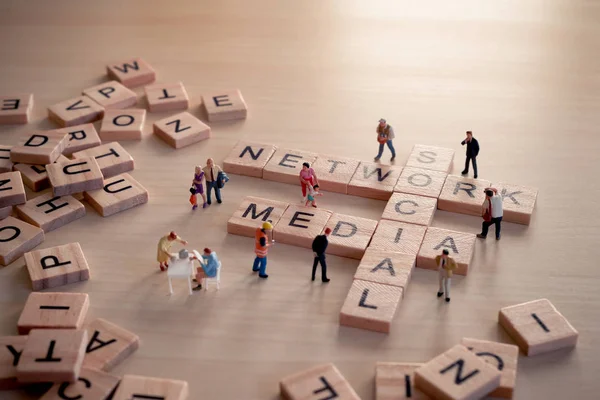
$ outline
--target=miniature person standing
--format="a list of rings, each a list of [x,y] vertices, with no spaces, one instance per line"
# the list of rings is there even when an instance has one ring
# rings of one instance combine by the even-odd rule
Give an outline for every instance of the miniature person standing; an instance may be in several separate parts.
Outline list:
[[[222,171],[221,167],[215,164],[212,158],[207,159],[207,165],[203,169],[207,190],[207,204],[210,205],[211,203],[211,193],[212,189],[214,189],[216,197],[218,203],[222,203],[220,189],[217,183],[218,175]]]
[[[202,260],[198,260],[200,265],[197,269],[196,279],[195,279],[198,284],[193,290],[196,291],[202,289],[201,281],[205,278],[212,278],[216,276],[219,264],[216,252],[211,251],[209,248],[205,248],[201,256]],[[195,257],[192,259],[196,259]]]
[[[461,142],[461,145],[467,145],[466,154],[465,169],[460,173],[463,175],[467,175],[469,171],[469,163],[472,162],[474,173],[474,178],[477,179],[478,175],[476,158],[479,152],[479,146],[478,142],[472,135],[472,131],[467,131],[466,134],[467,135],[466,139]]]
[[[188,245],[188,242],[179,237],[176,233],[172,231],[168,234],[164,236],[160,239],[158,243],[157,254],[157,260],[159,264],[161,271],[165,271],[168,267],[168,263],[171,257],[170,250],[171,246],[177,241],[184,245]]]
[[[455,260],[449,257],[449,251],[446,249],[444,249],[441,255],[436,256],[435,261],[438,266],[439,276],[439,289],[436,297],[440,297],[445,293],[445,301],[450,303],[450,291],[451,279],[453,272],[457,267]]]
[[[309,186],[313,186],[318,185],[318,179],[315,172],[308,162],[304,162],[302,168],[299,173],[300,180],[302,189],[302,202],[304,202],[306,198],[307,194],[307,190]]]
[[[259,277],[265,279],[269,277],[266,273],[267,261],[268,248],[272,245],[272,240],[269,244],[269,233],[271,233],[273,228],[272,224],[269,222],[264,222],[261,228],[257,228],[255,236],[255,251],[256,257],[254,261],[252,270],[255,272],[259,271]]]
[[[482,232],[476,236],[483,239],[486,239],[489,227],[493,224],[495,225],[496,240],[500,240],[501,233],[501,223],[503,215],[503,199],[501,195],[499,195],[496,188],[489,187],[484,190],[486,197],[482,206],[482,214],[484,218],[482,225]]]
[[[203,199],[203,208],[207,208],[207,200],[205,194],[204,195],[203,181],[205,174],[200,166],[196,166],[195,171],[194,178],[192,182],[192,186],[195,190],[195,195],[200,194]],[[193,205],[193,210],[197,209],[198,205],[197,202]]]
[[[316,203],[315,196],[322,196],[322,195],[318,190],[319,186],[317,185],[311,186],[313,185],[309,185],[308,187],[307,200],[304,206],[308,206],[310,203],[313,207],[317,207]]]
[[[377,155],[374,159],[375,161],[379,161],[383,153],[384,149],[384,145],[386,144],[392,154],[391,161],[394,161],[396,154],[393,145],[392,141],[395,137],[395,135],[392,127],[387,123],[385,119],[380,119],[378,125],[376,129],[377,135],[377,140],[379,143],[379,151]]]
[[[316,270],[319,262],[321,264],[322,280],[323,284],[328,282],[331,280],[327,276],[327,269],[325,252],[328,245],[328,236],[331,232],[331,228],[326,228],[323,235],[319,235],[314,238],[312,245],[312,249],[314,253],[314,259],[312,273],[312,281],[315,281]]]

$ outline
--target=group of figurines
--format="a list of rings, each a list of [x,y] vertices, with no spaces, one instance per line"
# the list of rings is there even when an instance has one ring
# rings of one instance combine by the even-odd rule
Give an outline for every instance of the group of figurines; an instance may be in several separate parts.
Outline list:
[[[204,209],[211,204],[211,194],[214,189],[217,203],[222,203],[221,190],[229,179],[222,169],[209,158],[204,168],[196,166],[192,184],[190,202],[194,211],[198,208],[197,194],[202,196]],[[486,239],[489,227],[495,225],[496,240],[500,240],[501,223],[503,214],[502,197],[494,187],[488,187],[484,189],[486,197],[482,206],[482,231],[476,237]],[[276,243],[272,238],[273,225],[269,222],[265,222],[255,230],[255,257],[252,267],[252,272],[258,272],[258,277],[265,279],[269,277],[266,273],[268,249]],[[302,202],[306,206],[317,207],[316,196],[320,196],[318,178],[314,170],[308,162],[304,162],[299,173],[299,179],[302,192]],[[450,283],[453,272],[457,267],[456,263],[449,255],[449,251],[445,249],[435,260],[439,270],[439,284],[438,297],[445,295],[446,302],[450,302]],[[324,284],[329,281],[325,254],[331,229],[327,228],[322,234],[315,237],[312,244],[313,256],[312,278],[314,282],[318,265],[321,264],[321,279]],[[189,260],[197,260],[200,264],[197,270],[196,279],[198,286],[193,290],[200,290],[203,277],[214,277],[219,263],[216,253],[206,247],[201,261],[192,255]],[[395,150],[392,142],[395,137],[392,126],[384,119],[380,119],[376,131],[379,148],[375,161],[380,161],[386,144],[392,154],[391,161],[395,160]],[[158,245],[158,260],[161,271],[167,270],[169,261],[175,257],[170,253],[170,246],[176,241],[186,245],[188,244],[173,231],[161,238]],[[479,144],[470,131],[466,131],[466,137],[460,144],[466,147],[466,157],[463,175],[468,174],[470,163],[473,167],[474,178],[478,178],[477,157],[479,153]],[[206,184],[206,195],[204,191],[203,179]]]

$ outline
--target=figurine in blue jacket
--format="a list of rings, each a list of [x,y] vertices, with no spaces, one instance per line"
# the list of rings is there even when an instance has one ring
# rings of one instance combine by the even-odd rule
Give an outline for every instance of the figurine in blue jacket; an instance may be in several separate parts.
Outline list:
[[[202,289],[201,281],[205,278],[212,278],[216,276],[219,263],[216,252],[211,251],[209,248],[205,248],[200,260],[197,261],[201,264],[197,269],[196,280],[198,284],[193,290],[196,291]]]

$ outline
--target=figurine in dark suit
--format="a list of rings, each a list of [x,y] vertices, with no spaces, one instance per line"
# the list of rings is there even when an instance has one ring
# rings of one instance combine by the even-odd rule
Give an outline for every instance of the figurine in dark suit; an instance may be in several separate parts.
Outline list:
[[[325,252],[328,245],[328,241],[327,237],[331,232],[331,228],[326,228],[323,235],[319,235],[314,238],[312,245],[312,249],[314,253],[314,260],[312,272],[312,281],[316,280],[315,279],[316,271],[319,261],[321,265],[322,275],[322,282],[325,283],[329,282],[330,280],[327,276],[327,269]]]
[[[463,175],[467,175],[469,171],[469,162],[472,161],[473,168],[474,172],[474,178],[477,179],[478,175],[476,158],[479,152],[479,146],[478,142],[472,135],[472,131],[466,131],[467,138],[461,142],[461,145],[467,145],[466,154],[466,158],[465,167],[461,174]]]

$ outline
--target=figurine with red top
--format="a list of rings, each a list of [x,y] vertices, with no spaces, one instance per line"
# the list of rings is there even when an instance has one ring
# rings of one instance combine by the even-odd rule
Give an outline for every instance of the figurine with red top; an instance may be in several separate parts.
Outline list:
[[[302,190],[302,202],[306,202],[307,191],[309,186],[314,187],[316,184],[318,187],[318,179],[315,172],[313,168],[311,168],[309,162],[304,162],[299,174]]]
[[[388,124],[385,119],[380,119],[378,125],[376,129],[377,136],[377,140],[379,143],[379,151],[377,155],[374,159],[375,161],[379,161],[383,153],[384,149],[384,145],[388,144],[387,145],[392,155],[390,161],[394,161],[396,155],[394,147],[392,141],[395,137],[395,135],[392,126]]]
[[[188,245],[188,242],[179,237],[173,230],[170,233],[162,237],[159,241],[157,251],[157,260],[159,264],[161,271],[165,271],[168,267],[168,263],[171,258],[170,249],[176,240],[177,241],[184,245]]]

